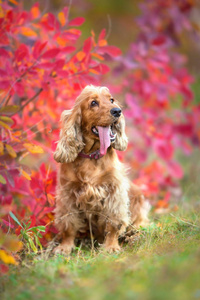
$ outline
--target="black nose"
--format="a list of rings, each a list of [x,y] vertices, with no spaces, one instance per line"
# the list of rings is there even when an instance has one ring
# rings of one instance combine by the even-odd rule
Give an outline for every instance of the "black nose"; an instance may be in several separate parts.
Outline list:
[[[110,111],[111,115],[112,115],[117,118],[118,117],[120,117],[121,113],[121,109],[119,108],[112,108]]]

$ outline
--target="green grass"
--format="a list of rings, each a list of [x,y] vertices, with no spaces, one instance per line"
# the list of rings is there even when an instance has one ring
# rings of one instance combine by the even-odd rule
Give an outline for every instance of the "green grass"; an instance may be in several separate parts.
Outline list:
[[[139,232],[129,245],[123,245],[123,253],[110,255],[100,250],[93,253],[88,249],[77,248],[70,258],[66,258],[62,256],[45,259],[43,255],[33,257],[32,260],[28,258],[19,266],[13,267],[8,275],[1,277],[1,299],[31,300],[34,299],[83,299],[94,300],[103,299],[107,300],[126,299],[156,300],[181,299],[181,300],[200,299],[200,207],[196,206],[195,209],[191,209],[183,210],[157,218],[149,228],[141,228]]]

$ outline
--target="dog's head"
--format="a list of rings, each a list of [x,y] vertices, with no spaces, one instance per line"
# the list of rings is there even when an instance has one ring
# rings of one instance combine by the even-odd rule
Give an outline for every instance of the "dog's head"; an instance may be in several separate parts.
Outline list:
[[[112,97],[107,87],[96,87],[89,85],[91,86],[86,86],[76,100],[72,110],[63,112],[61,117],[62,123],[62,127],[60,135],[60,140],[58,141],[57,148],[54,154],[54,159],[58,162],[73,162],[81,151],[84,150],[87,154],[94,145],[99,148],[102,155],[106,155],[107,148],[111,146],[116,149],[122,151],[126,149],[128,141],[125,132],[125,120],[118,102]]]

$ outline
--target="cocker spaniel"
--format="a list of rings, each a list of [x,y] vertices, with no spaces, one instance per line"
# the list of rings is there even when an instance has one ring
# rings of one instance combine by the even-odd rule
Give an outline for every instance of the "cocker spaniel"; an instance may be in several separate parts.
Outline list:
[[[89,85],[85,87],[76,100],[72,110],[64,110],[61,117],[62,123],[62,127],[59,140],[54,155],[54,159],[60,163],[58,173],[55,218],[55,222],[59,232],[61,240],[61,244],[54,249],[54,253],[58,253],[69,254],[74,247],[74,241],[78,234],[91,231],[93,236],[100,241],[103,241],[103,245],[106,250],[111,252],[120,250],[118,239],[119,235],[125,232],[126,228],[131,224],[138,226],[148,223],[148,218],[149,204],[144,198],[139,188],[131,183],[127,177],[125,166],[119,160],[115,150],[125,151],[128,141],[125,131],[125,120],[118,102],[111,95],[108,88]]]

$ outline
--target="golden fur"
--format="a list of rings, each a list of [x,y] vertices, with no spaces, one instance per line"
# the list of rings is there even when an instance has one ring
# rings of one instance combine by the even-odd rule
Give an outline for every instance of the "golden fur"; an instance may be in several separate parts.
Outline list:
[[[99,241],[103,241],[103,246],[110,252],[119,250],[118,238],[126,229],[128,225],[133,224],[137,226],[146,224],[148,221],[147,215],[149,207],[138,187],[132,184],[127,177],[124,165],[120,162],[114,149],[122,151],[126,149],[128,141],[125,132],[125,123],[124,116],[117,117],[113,116],[110,112],[112,108],[120,108],[117,101],[113,101],[109,91],[106,87],[102,87],[86,86],[76,101],[72,110],[63,112],[61,117],[62,125],[60,136],[54,156],[55,161],[60,162],[58,173],[57,191],[55,215],[55,222],[60,234],[61,244],[55,248],[55,253],[64,253],[69,254],[74,246],[74,240],[76,236],[89,231],[89,224],[92,229],[92,233]],[[100,142],[99,137],[94,134],[91,129],[94,126],[100,126],[105,127],[111,125],[116,135],[115,139],[108,148],[106,154],[102,157],[98,159],[85,158],[77,155],[81,152],[89,154],[100,149]],[[98,101],[98,106],[92,107],[92,101]]]

